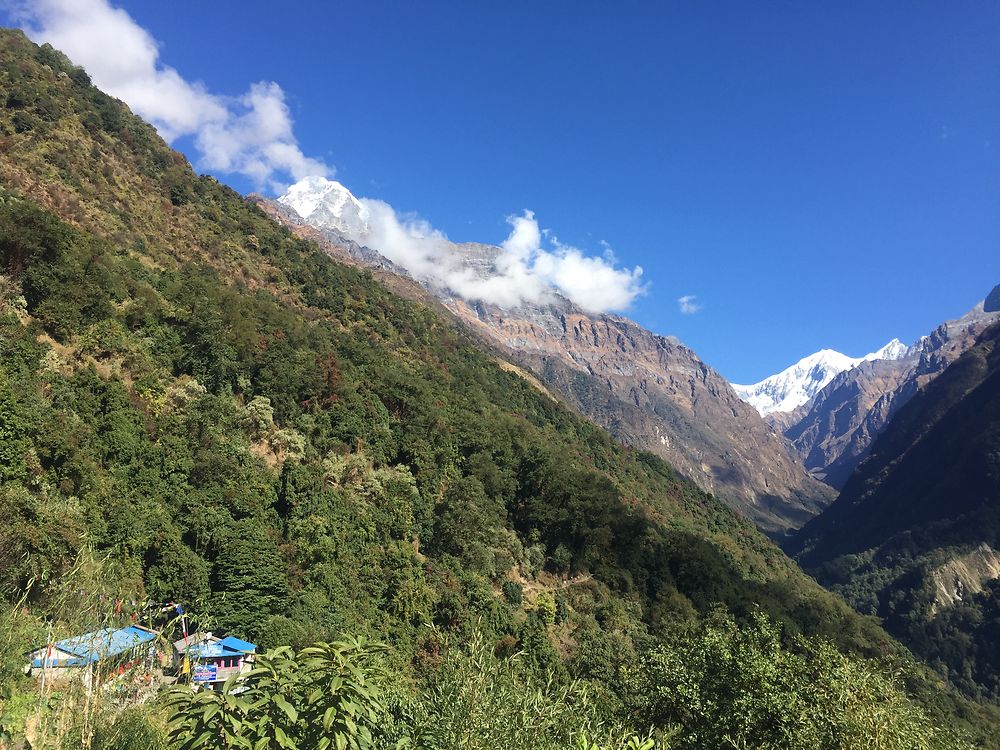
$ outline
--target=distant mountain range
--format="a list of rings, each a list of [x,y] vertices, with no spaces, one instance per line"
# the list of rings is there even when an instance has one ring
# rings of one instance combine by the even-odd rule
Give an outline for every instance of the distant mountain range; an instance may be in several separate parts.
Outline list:
[[[854,358],[826,349],[752,386],[731,385],[677,339],[656,335],[622,316],[588,313],[555,292],[543,302],[506,307],[466,298],[433,278],[417,278],[364,243],[370,238],[368,208],[337,183],[312,178],[293,187],[279,202],[259,200],[263,208],[300,234],[318,240],[331,256],[367,268],[394,290],[447,310],[497,350],[498,358],[547,393],[557,395],[625,443],[659,453],[681,473],[743,511],[772,536],[785,536],[785,549],[819,579],[862,612],[882,617],[890,630],[971,696],[996,700],[1000,694],[1000,520],[998,382],[1000,375],[1000,286],[964,316],[944,323],[909,347],[895,338],[873,353]],[[449,246],[449,259],[480,280],[488,280],[502,261],[503,248],[466,242]],[[847,482],[842,495],[829,506],[834,489]]]
[[[124,105],[91,86],[87,74],[50,46],[36,47],[20,31],[0,31],[0,267],[0,498],[0,607],[10,623],[0,665],[4,709],[35,703],[38,683],[19,672],[23,654],[57,628],[100,626],[118,598],[182,602],[228,631],[268,647],[353,635],[385,643],[400,699],[420,712],[437,679],[469,660],[434,664],[421,656],[442,637],[479,635],[488,661],[496,643],[523,653],[523,669],[490,660],[485,683],[473,654],[471,686],[493,690],[544,675],[542,708],[566,705],[571,678],[595,689],[594,721],[664,730],[685,747],[754,746],[959,746],[930,725],[969,732],[976,747],[996,749],[997,708],[962,700],[881,630],[826,592],[744,521],[648,453],[627,449],[553,399],[556,392],[628,441],[659,448],[679,466],[775,529],[816,508],[833,491],[806,476],[788,444],[710,368],[676,340],[655,335],[618,316],[586,314],[557,295],[515,310],[484,306],[411,274],[344,230],[366,239],[376,207],[327,182],[309,181],[295,200],[315,199],[309,218],[344,227],[313,228],[289,205],[245,198],[192,166]],[[492,273],[500,250],[485,245],[448,245],[450,263],[463,264],[464,278]],[[980,472],[980,440],[968,462],[946,440],[942,473]],[[645,699],[654,692],[672,693],[677,676],[697,689],[667,713]],[[2,712],[4,732],[22,745],[26,711]],[[743,693],[728,688],[752,685],[755,720],[743,721]],[[704,740],[707,723],[737,727],[737,740],[720,732]],[[70,717],[75,707],[61,700],[43,716]],[[118,710],[120,699],[100,695],[95,709]],[[719,679],[718,659],[737,664]],[[774,685],[790,712],[775,710]],[[920,480],[933,474],[933,461],[923,461]],[[789,726],[805,741],[789,744]]]
[[[799,526],[825,507],[868,450],[896,410],[970,346],[999,313],[987,311],[982,303],[957,321],[949,321],[909,347],[897,339],[862,357],[851,357],[832,350],[821,351],[754,385],[731,385],[676,338],[654,334],[621,315],[588,313],[553,290],[540,301],[504,306],[464,296],[433,274],[411,274],[370,245],[384,240],[372,227],[371,201],[359,200],[339,182],[311,176],[292,186],[278,201],[258,200],[265,209],[299,233],[325,242],[329,253],[381,273],[383,281],[398,291],[427,300],[432,298],[497,348],[501,358],[509,361],[625,443],[658,453],[686,477],[748,514],[764,531],[779,536]],[[448,263],[457,264],[463,277],[487,282],[503,262],[503,248],[475,243],[447,243]]]
[[[627,444],[648,450],[666,459],[677,471],[751,517],[765,532],[779,535],[802,524],[832,500],[835,492],[806,473],[790,444],[734,391],[724,378],[675,338],[658,335],[619,315],[589,313],[554,291],[541,302],[507,307],[464,297],[432,276],[415,277],[365,244],[372,240],[368,207],[338,182],[309,177],[293,186],[276,201],[257,199],[266,210],[302,235],[324,239],[329,253],[375,270],[394,289],[424,298],[430,295],[523,371],[531,370],[534,379]],[[457,258],[464,272],[484,280],[494,273],[504,251],[496,246],[468,243],[450,245],[449,262]]]
[[[880,349],[858,358],[853,358],[831,349],[823,349],[800,360],[792,366],[753,385],[732,385],[737,394],[764,416],[776,412],[789,412],[809,401],[838,374],[851,369],[866,361],[879,360],[895,360],[905,357],[910,350],[906,345],[895,338]]]
[[[754,406],[791,441],[805,468],[818,478],[839,489],[867,453],[873,441],[884,429],[897,410],[971,346],[985,329],[1000,319],[1000,294],[995,288],[986,300],[958,319],[946,322],[908,347],[894,339],[882,349],[860,358],[851,358],[831,350],[823,350],[802,360],[791,367],[752,386],[734,386],[736,392]]]

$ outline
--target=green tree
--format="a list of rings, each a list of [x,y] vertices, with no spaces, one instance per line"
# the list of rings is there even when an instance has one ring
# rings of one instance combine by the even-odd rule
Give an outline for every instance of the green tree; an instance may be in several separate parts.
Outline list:
[[[739,627],[731,617],[717,612],[701,624],[672,635],[647,655],[639,669],[633,673],[627,689],[635,714],[661,727],[677,727],[675,746],[681,750],[730,747],[769,750],[800,750],[805,748],[849,750],[862,747],[878,750],[926,750],[964,747],[962,740],[939,728],[905,694],[884,665],[850,659],[822,640],[795,639],[795,651],[782,646],[780,629],[758,612],[751,625]]]
[[[223,531],[216,545],[218,550],[213,573],[213,596],[212,609],[219,626],[222,630],[252,639],[260,635],[268,618],[273,614],[284,610],[289,596],[287,569],[277,550],[274,539],[260,523],[252,519],[244,519]]]

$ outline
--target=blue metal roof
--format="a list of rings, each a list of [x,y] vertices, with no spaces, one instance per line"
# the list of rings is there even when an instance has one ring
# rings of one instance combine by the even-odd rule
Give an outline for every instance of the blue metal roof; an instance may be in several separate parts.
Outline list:
[[[66,653],[73,654],[72,658],[54,658],[48,661],[50,666],[82,666],[130,651],[137,646],[155,639],[157,633],[135,626],[129,626],[119,629],[104,629],[56,642],[54,648]],[[33,659],[32,666],[41,667],[45,664],[45,647],[35,654],[42,654]]]
[[[213,643],[204,643],[193,646],[186,653],[195,658],[236,657],[255,652],[256,645],[231,636]]]
[[[214,643],[201,644],[191,647],[187,652],[192,658],[223,657],[231,657],[241,656],[242,652],[225,647],[219,642]]]
[[[220,645],[226,648],[243,653],[255,653],[257,647],[255,644],[245,641],[233,636],[228,636],[220,641]]]

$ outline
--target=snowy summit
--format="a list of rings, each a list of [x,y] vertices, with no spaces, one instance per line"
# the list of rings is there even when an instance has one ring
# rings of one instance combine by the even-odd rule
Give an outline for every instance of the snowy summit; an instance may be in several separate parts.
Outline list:
[[[788,412],[806,403],[840,373],[853,368],[865,361],[903,359],[911,349],[895,338],[880,349],[858,358],[853,358],[831,349],[823,349],[802,359],[788,368],[755,384],[749,385],[732,385],[739,397],[764,415],[774,412]]]
[[[318,176],[309,176],[290,186],[285,194],[278,198],[278,202],[288,206],[312,225],[320,228],[335,229],[350,238],[359,241],[369,233],[370,210],[364,205],[341,183]]]

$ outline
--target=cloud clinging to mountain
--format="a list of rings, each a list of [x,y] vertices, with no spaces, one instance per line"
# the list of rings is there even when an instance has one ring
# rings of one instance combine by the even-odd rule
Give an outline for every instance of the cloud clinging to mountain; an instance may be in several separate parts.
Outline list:
[[[158,42],[123,10],[113,7],[105,0],[32,0],[15,4],[14,11],[30,37],[38,43],[47,42],[86,69],[97,87],[126,102],[138,114],[152,123],[167,141],[191,135],[200,156],[199,166],[209,170],[246,176],[259,187],[280,191],[287,183],[312,174],[332,175],[334,170],[321,161],[304,155],[294,136],[291,116],[281,87],[275,82],[254,82],[243,96],[229,97],[209,92],[203,84],[186,80],[178,72],[160,61]]]
[[[608,251],[602,256],[589,256],[579,249],[562,243],[541,230],[533,212],[525,210],[522,215],[507,217],[512,229],[487,273],[465,264],[445,235],[426,222],[414,219],[401,219],[388,204],[368,199],[359,199],[369,212],[369,235],[361,240],[419,278],[431,279],[469,300],[483,301],[510,308],[526,303],[545,303],[554,289],[588,312],[593,313],[627,309],[635,299],[645,291],[641,266],[630,269],[617,267],[615,258]]]
[[[411,215],[400,215],[385,201],[356,197],[339,182],[312,176],[291,186],[280,200],[316,226],[335,228],[360,244],[370,247],[421,280],[445,288],[467,300],[487,302],[511,309],[526,303],[543,304],[552,300],[557,292],[591,314],[626,309],[646,290],[642,267],[622,268],[605,242],[602,255],[589,255],[577,248],[560,242],[551,232],[542,229],[531,210],[507,218],[511,231],[499,247],[468,248],[454,245],[445,234],[426,221]]]
[[[33,41],[50,44],[87,70],[97,87],[126,102],[138,115],[151,122],[168,142],[189,136],[197,152],[197,166],[217,174],[237,174],[249,178],[258,188],[282,192],[287,184],[314,175],[332,177],[336,170],[319,160],[306,156],[297,143],[283,89],[274,81],[253,82],[241,96],[225,96],[208,90],[201,82],[187,80],[176,70],[161,61],[158,41],[125,11],[103,0],[13,0],[14,14]],[[644,290],[641,267],[621,268],[609,249],[599,256],[589,255],[541,230],[531,211],[507,218],[512,227],[492,270],[486,275],[459,262],[447,237],[423,220],[399,215],[387,203],[361,198],[368,215],[370,235],[365,241],[418,277],[435,279],[467,299],[487,301],[508,307],[546,301],[554,289],[590,313],[627,309]]]

